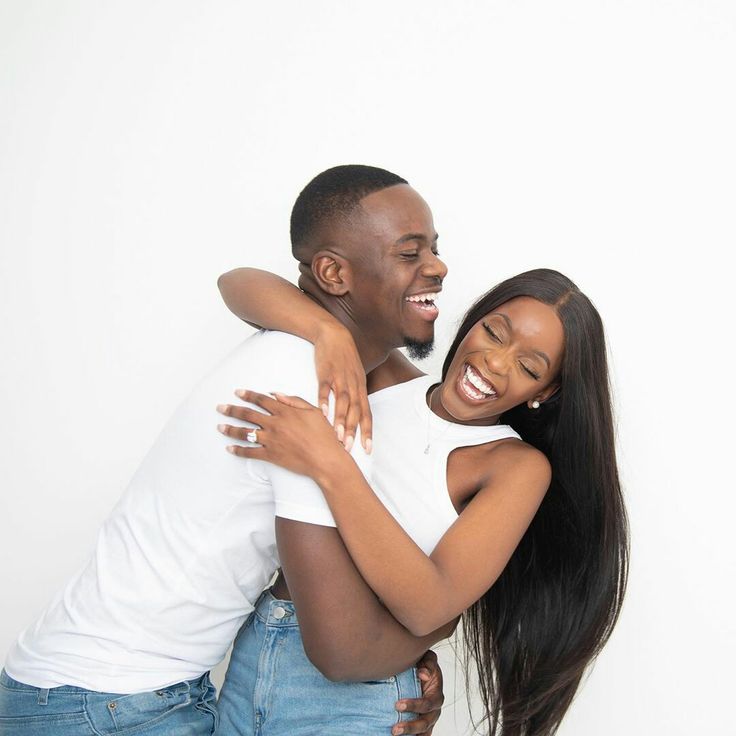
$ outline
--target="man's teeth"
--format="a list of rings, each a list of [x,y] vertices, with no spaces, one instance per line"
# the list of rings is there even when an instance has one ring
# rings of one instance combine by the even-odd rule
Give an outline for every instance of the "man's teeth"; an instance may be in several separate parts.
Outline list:
[[[492,387],[486,382],[469,366],[467,366],[464,377],[466,381],[478,390],[480,394],[476,396],[474,392],[470,389],[468,389],[471,396],[475,398],[481,398],[494,396],[497,394]]]
[[[415,302],[413,303],[421,304],[423,309],[424,308],[434,307],[434,303],[437,299],[440,293],[429,293],[425,294],[415,295],[408,297],[406,297],[406,301]]]

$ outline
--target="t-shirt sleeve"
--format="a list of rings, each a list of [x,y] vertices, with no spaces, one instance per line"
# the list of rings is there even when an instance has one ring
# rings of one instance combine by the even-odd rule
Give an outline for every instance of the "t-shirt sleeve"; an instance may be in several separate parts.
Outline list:
[[[328,504],[319,486],[309,477],[300,475],[269,463],[264,463],[264,469],[273,487],[275,503],[275,516],[318,525],[337,527]],[[366,479],[370,480],[370,457],[363,450],[358,429],[355,442],[351,451],[351,455]]]
[[[334,519],[320,488],[311,478],[299,475],[280,467],[268,464],[267,474],[273,488],[275,504],[275,515],[284,518],[323,526],[336,527]]]
[[[315,372],[313,346],[305,341],[282,333],[264,333],[263,349],[268,353],[270,369],[267,378],[259,376],[258,385],[246,386],[262,392],[279,391],[289,395],[297,395],[313,404],[317,402],[318,384]],[[275,514],[280,517],[318,525],[335,527],[336,523],[320,488],[312,479],[266,462],[257,461],[260,473],[272,486],[275,505]],[[366,478],[370,478],[370,456],[366,455],[357,436],[351,454]],[[333,400],[331,396],[330,401],[330,417],[333,411]]]

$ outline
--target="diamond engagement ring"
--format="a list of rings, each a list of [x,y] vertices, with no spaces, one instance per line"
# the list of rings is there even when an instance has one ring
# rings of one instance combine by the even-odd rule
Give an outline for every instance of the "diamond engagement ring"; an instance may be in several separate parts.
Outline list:
[[[246,435],[246,440],[249,442],[253,443],[257,443],[257,429],[253,428],[254,429],[249,430]]]

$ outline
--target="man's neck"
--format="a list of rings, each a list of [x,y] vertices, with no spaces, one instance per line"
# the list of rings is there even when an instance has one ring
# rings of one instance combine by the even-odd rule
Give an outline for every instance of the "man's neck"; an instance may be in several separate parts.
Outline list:
[[[366,374],[385,361],[394,346],[388,345],[371,338],[370,331],[356,322],[345,301],[339,298],[319,298],[305,290],[306,295],[319,304],[349,331],[354,341]]]

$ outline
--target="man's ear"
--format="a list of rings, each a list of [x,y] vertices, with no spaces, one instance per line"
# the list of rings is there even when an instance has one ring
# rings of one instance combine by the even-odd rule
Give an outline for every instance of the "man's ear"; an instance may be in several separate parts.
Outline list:
[[[316,253],[312,259],[311,266],[311,271],[315,281],[320,289],[331,296],[343,296],[350,291],[352,273],[349,262],[345,259],[331,251],[322,250]]]

